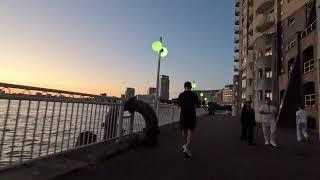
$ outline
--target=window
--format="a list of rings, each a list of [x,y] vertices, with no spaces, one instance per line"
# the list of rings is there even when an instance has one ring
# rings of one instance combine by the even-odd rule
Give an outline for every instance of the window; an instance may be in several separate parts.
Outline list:
[[[285,15],[284,14],[283,10],[282,12],[281,10],[281,16]]]
[[[266,48],[265,52],[265,56],[271,56],[272,54],[272,47],[267,47],[269,48]]]
[[[305,62],[304,65],[304,73],[307,73],[313,70],[314,70],[314,60],[312,59],[310,60]]]
[[[258,77],[261,78],[263,77],[263,70],[261,69],[259,69],[258,73]]]
[[[310,106],[315,105],[315,94],[308,94],[310,95],[305,95],[305,106]]]
[[[272,94],[271,90],[266,90],[265,93],[265,98],[270,98],[272,101]]]
[[[246,98],[245,93],[246,92],[242,92],[242,99],[245,99]]]
[[[246,79],[243,79],[242,82],[242,88],[246,88]]]
[[[315,83],[313,82],[306,82],[304,85],[304,90],[303,88],[304,92],[305,102],[305,106],[311,106],[315,105]]]
[[[296,40],[294,40],[288,43],[288,50],[294,47],[295,47]]]
[[[270,68],[266,68],[265,71],[265,78],[272,78],[272,70]]]
[[[251,87],[252,85],[252,79],[249,79],[249,81],[248,86]]]
[[[294,24],[295,22],[295,17],[291,17],[289,18],[288,19],[288,26],[290,26]]]
[[[263,100],[262,96],[263,98],[263,91],[259,90],[261,91],[258,91],[258,100],[261,100],[259,101]]]

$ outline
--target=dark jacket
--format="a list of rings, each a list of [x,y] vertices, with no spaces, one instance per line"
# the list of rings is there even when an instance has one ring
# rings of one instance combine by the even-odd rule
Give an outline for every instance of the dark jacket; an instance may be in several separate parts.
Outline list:
[[[253,109],[247,110],[245,108],[242,110],[241,117],[241,123],[242,125],[251,126],[256,126],[255,113]]]

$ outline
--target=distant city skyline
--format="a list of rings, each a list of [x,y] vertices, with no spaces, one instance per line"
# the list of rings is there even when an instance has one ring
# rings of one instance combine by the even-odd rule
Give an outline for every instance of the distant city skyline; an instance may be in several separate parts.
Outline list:
[[[202,0],[186,2],[182,0],[165,0],[161,1],[147,0],[139,0],[135,1],[127,0],[96,0],[90,1],[80,0],[76,2],[68,1],[31,0],[27,1],[13,0],[2,0],[0,8],[0,14],[2,25],[0,31],[2,38],[0,57],[1,61],[0,72],[0,82],[58,89],[96,94],[105,93],[109,96],[119,96],[125,92],[126,87],[135,87],[137,95],[144,93],[147,87],[155,87],[156,81],[157,56],[151,49],[151,43],[163,35],[163,41],[169,52],[168,56],[161,61],[161,74],[166,74],[170,76],[170,98],[176,97],[183,89],[183,82],[196,80],[199,89],[215,89],[222,88],[225,84],[232,83],[233,53],[233,35],[234,17],[233,0],[223,1]],[[227,33],[231,36],[223,36]]]

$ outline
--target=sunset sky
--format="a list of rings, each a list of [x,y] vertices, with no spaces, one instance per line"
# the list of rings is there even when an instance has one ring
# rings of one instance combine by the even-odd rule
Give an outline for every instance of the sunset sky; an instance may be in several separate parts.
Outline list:
[[[211,0],[69,0],[1,0],[0,5],[0,41],[0,82],[36,86],[98,94],[104,92],[110,95],[118,96],[123,93],[126,87],[134,87],[138,93],[146,93],[148,87],[155,86],[156,80],[157,58],[151,49],[151,43],[162,35],[169,54],[161,63],[161,74],[170,75],[170,94],[173,98],[181,91],[185,81],[196,81],[199,89],[218,89],[232,82],[233,68],[233,30],[234,22],[233,18],[234,0],[228,0],[219,1]]]

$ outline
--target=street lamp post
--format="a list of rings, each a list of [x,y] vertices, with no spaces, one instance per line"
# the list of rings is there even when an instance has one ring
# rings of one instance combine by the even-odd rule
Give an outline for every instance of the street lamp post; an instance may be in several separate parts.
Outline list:
[[[205,101],[205,105],[207,109],[208,101],[207,103],[208,100],[206,96],[204,99]]]
[[[153,42],[152,47],[153,51],[157,52],[158,54],[158,64],[157,73],[156,90],[155,105],[155,109],[157,113],[158,112],[159,96],[159,88],[160,68],[160,64],[161,58],[166,57],[168,53],[168,50],[163,46],[162,37],[160,37],[160,41],[157,41]]]
[[[201,103],[201,108],[203,106],[202,99],[204,94],[202,92],[200,93]]]

